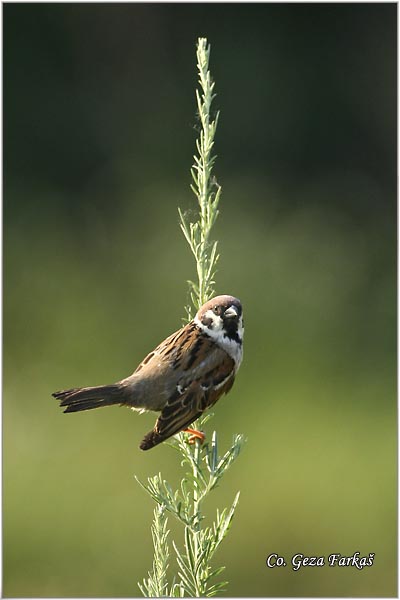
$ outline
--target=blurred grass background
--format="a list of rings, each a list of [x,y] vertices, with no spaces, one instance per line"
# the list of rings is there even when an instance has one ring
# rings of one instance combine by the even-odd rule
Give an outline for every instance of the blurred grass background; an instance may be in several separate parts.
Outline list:
[[[229,596],[397,596],[396,396],[396,4],[212,4],[172,5],[128,4],[4,4],[4,202],[3,595],[7,597],[138,596],[137,583],[152,565],[150,526],[153,507],[132,476],[144,479],[160,471],[173,482],[179,474],[175,453],[165,445],[145,454],[137,449],[142,436],[153,426],[154,417],[116,408],[65,416],[50,395],[59,388],[108,383],[130,374],[148,351],[180,325],[187,292],[186,279],[195,277],[193,263],[178,225],[177,207],[195,207],[188,180],[195,139],[195,44],[198,36],[207,36],[212,45],[211,62],[222,116],[218,132],[216,173],[223,188],[221,215],[215,231],[222,253],[216,291],[237,295],[244,303],[246,328],[245,359],[233,391],[217,404],[213,423],[226,446],[237,431],[249,438],[245,450],[215,495],[210,511],[226,505],[241,488],[241,499],[232,530],[219,555],[219,564],[226,564]],[[360,571],[351,568],[267,569],[264,559],[274,551],[288,559],[298,551],[308,555],[350,554],[375,552],[374,567]]]

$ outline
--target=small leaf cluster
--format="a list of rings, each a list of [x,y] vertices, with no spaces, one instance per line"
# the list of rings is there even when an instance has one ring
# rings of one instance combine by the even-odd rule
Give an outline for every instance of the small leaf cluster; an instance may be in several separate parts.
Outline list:
[[[194,155],[194,163],[191,169],[192,182],[191,188],[197,199],[199,207],[198,221],[192,223],[179,208],[180,225],[184,235],[195,258],[198,282],[189,281],[189,293],[192,304],[196,310],[216,293],[214,289],[216,268],[219,257],[217,250],[217,241],[211,242],[210,233],[219,213],[218,209],[221,193],[221,188],[211,174],[217,156],[212,154],[219,113],[216,114],[214,120],[211,116],[211,105],[215,95],[213,91],[215,84],[211,79],[209,68],[210,47],[205,38],[199,38],[197,48],[197,65],[199,77],[200,91],[196,90],[197,105],[200,122],[200,136],[196,141],[197,155]],[[186,306],[188,321],[192,315],[191,306]]]
[[[215,581],[225,567],[213,568],[212,563],[216,552],[229,530],[239,498],[238,492],[231,506],[217,513],[212,526],[204,526],[203,503],[206,498],[219,484],[222,478],[239,454],[243,443],[243,436],[236,435],[230,448],[223,455],[219,454],[217,435],[214,431],[210,443],[189,445],[185,433],[179,433],[169,444],[178,451],[185,472],[178,489],[174,490],[161,474],[149,478],[146,484],[139,482],[156,503],[152,532],[154,551],[152,570],[139,586],[145,597],[207,597],[214,596],[225,588],[226,582]],[[211,104],[215,96],[209,69],[210,48],[205,38],[199,38],[197,48],[197,65],[199,76],[200,92],[196,91],[197,105],[201,128],[199,137],[196,143],[197,150],[191,172],[193,182],[191,188],[197,199],[199,207],[198,221],[192,222],[179,210],[181,228],[195,258],[198,282],[189,282],[189,293],[192,306],[186,306],[187,320],[191,319],[192,307],[196,310],[214,295],[216,265],[218,261],[217,242],[211,242],[211,230],[217,218],[221,189],[212,175],[215,158],[212,153],[218,117],[211,118]],[[180,548],[174,539],[172,542],[178,569],[171,581],[167,578],[170,556],[167,523],[171,514],[183,527],[183,544]],[[209,413],[200,417],[191,427],[201,429],[210,417]]]
[[[154,518],[151,530],[154,548],[153,569],[148,573],[148,578],[143,580],[142,584],[138,584],[141,591],[144,597],[163,597],[168,596],[168,587],[167,574],[169,555],[169,547],[167,542],[167,538],[169,533],[167,529],[167,518],[165,506],[162,504],[157,504],[154,513]]]
[[[146,484],[139,482],[146,491],[157,502],[152,529],[154,551],[153,568],[139,586],[143,594],[148,597],[172,596],[177,597],[211,597],[224,589],[228,582],[215,582],[215,578],[223,571],[224,567],[213,568],[212,563],[215,553],[228,532],[239,500],[239,491],[236,495],[231,506],[221,511],[217,510],[216,516],[212,525],[203,527],[202,504],[209,493],[217,487],[221,479],[239,454],[243,444],[243,436],[236,435],[230,448],[221,456],[218,451],[217,433],[213,432],[211,443],[188,445],[186,435],[181,433],[169,444],[181,454],[181,465],[186,470],[178,489],[174,490],[161,474],[149,478]],[[184,528],[183,549],[176,542],[172,541],[178,568],[176,575],[169,586],[167,579],[168,562],[170,555],[167,537],[167,515],[172,515]],[[207,414],[200,426],[211,416]]]

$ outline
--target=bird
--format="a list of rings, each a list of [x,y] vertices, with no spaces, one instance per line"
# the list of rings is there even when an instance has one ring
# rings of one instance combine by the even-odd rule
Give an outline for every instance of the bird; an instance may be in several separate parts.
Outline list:
[[[187,431],[193,436],[189,439],[193,444],[195,437],[204,442],[204,434],[188,427],[206,410],[213,406],[223,394],[228,393],[232,387],[243,356],[243,340],[244,328],[242,304],[239,299],[229,295],[219,295],[204,303],[191,321],[168,337],[143,359],[132,375],[113,384],[90,387],[74,388],[55,392],[51,395],[59,400],[66,414],[114,405],[126,406],[138,412],[155,411],[160,413],[152,430],[145,435],[139,447],[143,450],[149,450],[181,431]]]

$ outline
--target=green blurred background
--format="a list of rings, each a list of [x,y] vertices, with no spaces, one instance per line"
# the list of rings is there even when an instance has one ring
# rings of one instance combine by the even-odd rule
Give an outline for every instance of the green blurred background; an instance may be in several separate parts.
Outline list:
[[[218,403],[212,423],[226,447],[236,431],[249,438],[245,450],[208,505],[209,513],[228,504],[240,488],[241,499],[231,532],[219,553],[217,564],[225,564],[229,596],[393,596],[397,595],[396,240],[396,4],[193,4],[189,5],[125,4],[4,4],[4,210],[3,595],[10,597],[138,596],[137,581],[147,574],[152,558],[150,527],[153,505],[135,481],[159,472],[175,482],[180,469],[174,451],[165,445],[145,454],[137,449],[142,436],[153,426],[154,417],[116,408],[64,416],[50,392],[61,388],[108,383],[128,375],[148,351],[180,325],[187,296],[186,279],[195,277],[193,262],[178,227],[177,207],[194,208],[189,173],[198,125],[195,115],[195,44],[198,36],[207,36],[212,46],[212,68],[221,116],[217,137],[217,177],[223,188],[220,218],[215,230],[221,254],[216,291],[237,295],[244,304],[246,328],[245,359],[233,391]],[[360,571],[350,568],[267,569],[265,559],[273,551],[288,559],[298,551],[306,555],[350,554],[375,552],[374,567]]]

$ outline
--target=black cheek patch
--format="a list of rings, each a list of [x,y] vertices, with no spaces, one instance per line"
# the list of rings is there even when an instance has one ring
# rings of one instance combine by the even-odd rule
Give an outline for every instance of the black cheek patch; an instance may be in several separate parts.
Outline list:
[[[213,319],[209,317],[203,317],[201,322],[202,322],[203,325],[209,328],[211,328],[213,321]]]

